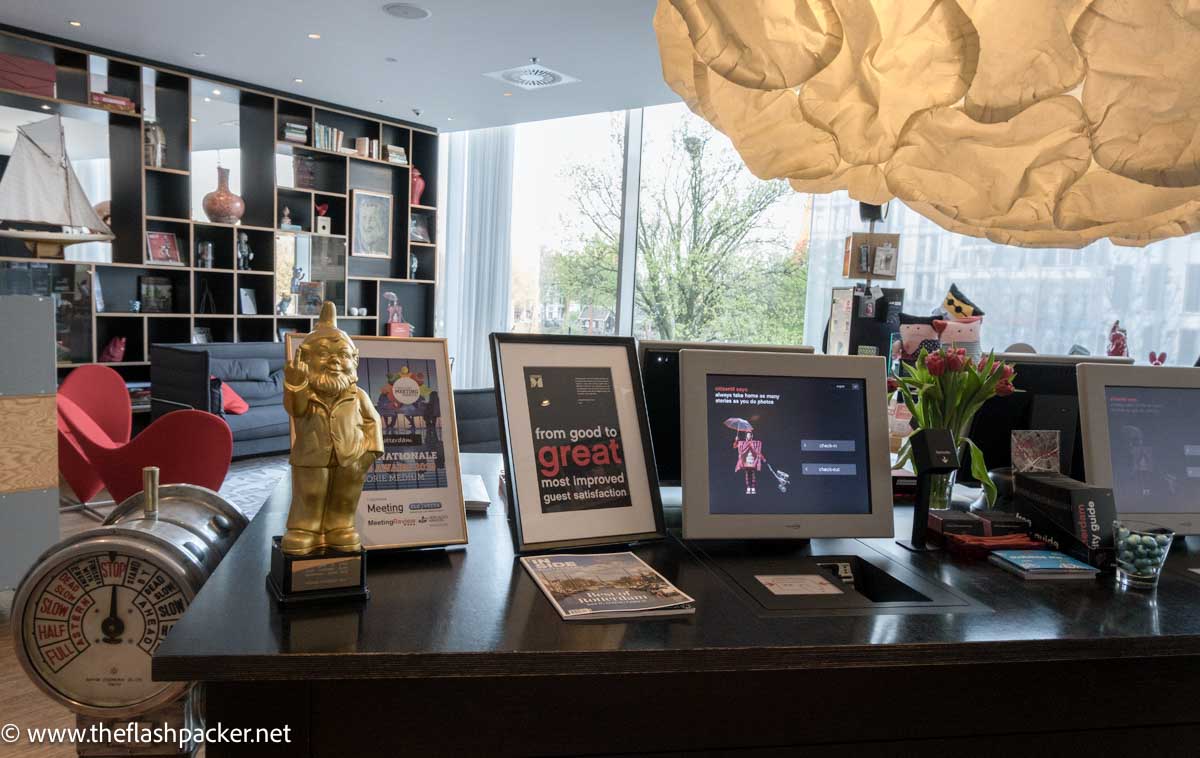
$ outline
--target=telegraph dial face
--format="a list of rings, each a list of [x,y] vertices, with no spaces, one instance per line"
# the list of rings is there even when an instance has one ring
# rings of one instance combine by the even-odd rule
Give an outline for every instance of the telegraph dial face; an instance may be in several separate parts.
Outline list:
[[[108,549],[50,558],[42,567],[23,606],[21,624],[24,652],[32,672],[54,695],[90,709],[124,709],[141,704],[179,687],[179,683],[151,681],[151,657],[169,630],[181,618],[190,601],[173,575],[146,557],[119,550]]]

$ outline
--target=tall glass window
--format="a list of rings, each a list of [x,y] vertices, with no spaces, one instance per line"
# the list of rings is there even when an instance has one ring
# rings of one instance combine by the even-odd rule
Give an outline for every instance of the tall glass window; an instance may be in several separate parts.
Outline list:
[[[659,339],[799,344],[803,341],[808,270],[808,231],[811,225],[812,197],[793,192],[784,181],[761,181],[749,173],[727,138],[679,103],[648,108],[644,112],[636,247],[637,263],[634,290],[634,332],[638,337]]]
[[[611,335],[616,333],[617,269],[620,219],[625,115],[623,111],[527,123],[516,126],[512,207],[512,253],[511,330],[522,332]]]

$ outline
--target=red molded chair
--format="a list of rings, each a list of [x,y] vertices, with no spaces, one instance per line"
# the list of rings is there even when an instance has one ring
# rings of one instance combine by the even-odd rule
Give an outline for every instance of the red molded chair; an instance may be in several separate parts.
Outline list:
[[[117,372],[105,366],[87,365],[72,371],[59,386],[58,395],[67,397],[91,418],[116,445],[128,443],[131,435],[132,415],[128,393],[123,379]],[[93,509],[91,501],[104,486],[98,474],[60,414],[57,419],[59,464],[61,475],[81,503],[64,510],[79,510],[101,520],[105,517]]]
[[[58,416],[80,451],[117,503],[142,490],[142,468],[156,465],[160,470],[160,484],[185,483],[218,490],[227,474],[232,455],[232,435],[227,424],[217,416],[200,411],[186,410],[170,413],[158,419],[133,439],[125,442],[114,440],[96,418],[68,394],[60,392],[57,399]],[[107,403],[129,410],[128,392],[122,379],[119,383],[120,397],[114,395],[118,386],[108,378],[95,383],[106,387]],[[107,371],[120,378],[115,372],[102,366],[88,366],[89,370]]]

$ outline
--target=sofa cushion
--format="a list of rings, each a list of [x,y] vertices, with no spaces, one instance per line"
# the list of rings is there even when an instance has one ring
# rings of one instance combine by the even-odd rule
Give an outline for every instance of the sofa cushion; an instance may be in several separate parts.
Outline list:
[[[228,423],[235,440],[246,440],[289,435],[289,420],[286,412],[280,404],[273,406],[252,406],[246,413],[236,416],[230,415],[225,418]]]
[[[266,381],[252,381],[226,380],[226,384],[239,394],[252,407],[263,405],[278,405],[282,403],[283,385],[283,374],[282,369],[271,373]]]
[[[221,387],[222,397],[222,409],[226,414],[240,415],[245,413],[249,408],[247,402],[227,383],[222,383]]]
[[[246,381],[269,381],[270,371],[268,360],[264,358],[238,358],[226,359],[211,357],[210,362],[210,374],[225,382]]]

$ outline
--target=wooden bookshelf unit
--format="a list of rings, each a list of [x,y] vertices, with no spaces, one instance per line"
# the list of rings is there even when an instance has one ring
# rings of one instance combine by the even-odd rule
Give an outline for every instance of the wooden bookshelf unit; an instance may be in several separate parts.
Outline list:
[[[54,95],[0,88],[0,107],[28,111],[28,121],[55,114],[106,130],[110,197],[89,197],[95,203],[111,199],[111,227],[116,237],[103,261],[38,259],[13,239],[0,240],[0,294],[43,294],[55,298],[60,378],[76,366],[97,362],[114,367],[129,381],[146,381],[151,343],[188,342],[205,329],[213,342],[275,341],[284,330],[308,331],[317,315],[311,303],[318,295],[339,304],[339,326],[352,335],[387,334],[385,299],[394,294],[415,336],[432,336],[438,259],[436,243],[410,242],[410,219],[418,217],[436,242],[438,164],[436,129],[222,79],[5,28],[0,29],[0,52],[53,64],[56,76]],[[213,147],[198,142],[214,131],[196,106],[219,98],[234,116],[220,123],[236,140],[236,149],[217,150],[218,160],[236,173],[245,210],[238,224],[213,222],[199,211],[197,197],[217,188],[217,173],[197,159]],[[349,249],[355,232],[353,199],[356,189],[391,196],[390,257],[359,257]],[[314,147],[318,126],[340,130],[344,147],[354,147],[356,138],[378,141],[378,158]],[[174,234],[180,258],[179,265],[167,265],[148,259],[147,233]],[[161,130],[167,147],[161,165],[146,165],[142,144],[155,123]],[[91,104],[91,93],[104,92],[132,100],[136,114]],[[140,285],[147,279],[171,290],[170,304],[145,302]],[[412,170],[415,165],[426,183],[420,204],[411,202]],[[125,349],[119,360],[105,360],[104,350],[114,337],[124,337]],[[239,236],[244,234],[254,257],[246,269],[238,269]],[[387,145],[405,149],[407,164],[387,161]],[[302,144],[284,138],[297,124],[307,133]],[[318,234],[318,207],[329,217],[329,231]],[[202,265],[200,244],[212,250],[212,267]],[[296,229],[279,228],[285,206]],[[254,313],[244,308],[243,293],[253,293]],[[8,158],[0,155],[0,175]]]

